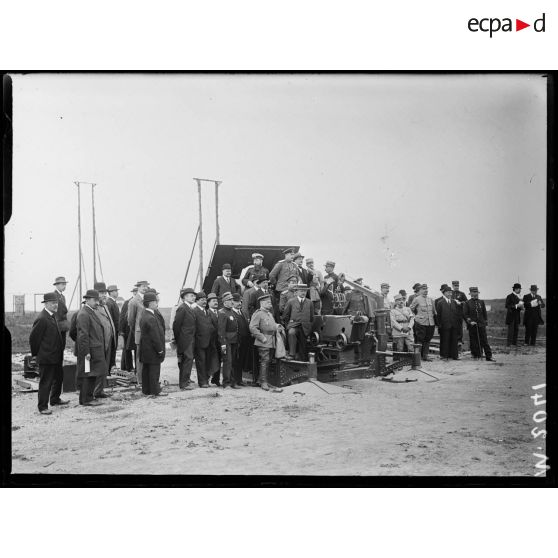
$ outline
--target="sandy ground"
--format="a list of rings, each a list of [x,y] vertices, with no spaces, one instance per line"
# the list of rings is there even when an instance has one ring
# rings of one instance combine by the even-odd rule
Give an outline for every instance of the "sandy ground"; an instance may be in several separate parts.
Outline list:
[[[55,408],[49,417],[37,414],[36,393],[14,393],[12,404],[12,473],[192,474],[401,475],[534,475],[537,449],[545,450],[542,438],[532,439],[533,413],[545,406],[534,407],[532,386],[545,382],[545,350],[540,348],[495,355],[498,362],[473,361],[466,355],[461,361],[445,363],[437,359],[423,368],[441,379],[437,382],[420,372],[398,371],[395,380],[418,379],[414,382],[390,383],[377,379],[363,379],[321,386],[305,383],[287,387],[283,393],[272,394],[250,386],[239,390],[215,388],[178,392],[176,358],[166,359],[162,377],[170,381],[168,398],[150,399],[133,390],[115,391],[108,403],[96,408],[78,407],[76,394],[65,394],[72,401],[68,407]]]

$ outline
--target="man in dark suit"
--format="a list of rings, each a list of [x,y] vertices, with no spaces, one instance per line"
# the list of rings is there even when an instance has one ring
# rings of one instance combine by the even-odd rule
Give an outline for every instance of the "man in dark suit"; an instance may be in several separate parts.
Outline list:
[[[488,343],[486,330],[487,322],[487,313],[484,301],[479,299],[479,291],[477,287],[472,287],[469,289],[471,298],[463,304],[463,313],[469,333],[470,345],[472,357],[480,359],[483,351],[487,361],[494,361],[491,348]]]
[[[506,298],[505,306],[507,310],[506,319],[506,325],[508,326],[507,339],[507,346],[517,345],[519,326],[521,319],[521,311],[524,306],[524,302],[520,299],[521,285],[518,283],[514,283],[512,291]]]
[[[62,335],[63,343],[65,349],[66,340],[66,336],[69,329],[69,321],[67,318],[68,309],[66,303],[64,292],[66,290],[67,282],[64,277],[57,277],[53,284],[55,288],[54,294],[56,294],[58,303],[58,308],[56,312],[58,320],[58,326]]]
[[[306,286],[310,287],[313,278],[313,274],[309,269],[304,268],[302,264],[304,257],[301,253],[297,252],[293,257],[293,261],[297,267],[298,275],[297,279],[299,283],[305,284]],[[306,294],[309,296],[309,293]]]
[[[111,353],[109,372],[110,373],[117,370],[116,365],[116,354],[118,346],[120,315],[120,310],[116,300],[118,296],[118,287],[115,285],[109,285],[107,288],[108,292],[108,296],[106,300],[106,305],[114,325],[115,331],[115,342],[113,351]]]
[[[237,362],[238,358],[238,336],[239,326],[233,310],[233,295],[227,292],[223,294],[222,299],[223,308],[218,311],[218,332],[219,340],[223,362],[222,377],[223,375],[222,388],[232,387],[230,388],[239,389],[234,376],[233,371],[238,366]]]
[[[94,288],[99,294],[99,304],[96,309],[103,328],[105,345],[107,354],[106,371],[104,377],[98,376],[96,379],[94,391],[94,396],[96,399],[109,397],[109,395],[103,391],[107,384],[106,378],[110,372],[110,363],[117,344],[116,328],[113,321],[107,304],[108,298],[108,291],[105,282],[95,282]]]
[[[177,309],[172,326],[176,347],[179,371],[179,386],[181,390],[190,390],[194,389],[191,379],[191,372],[194,360],[194,343],[196,332],[196,319],[194,311],[196,306],[196,294],[194,290],[190,288],[186,288],[179,293],[183,303]]]
[[[454,359],[459,361],[458,352],[458,341],[459,329],[462,328],[462,316],[459,308],[456,302],[451,297],[452,290],[447,284],[443,284],[440,289],[443,295],[436,303],[437,324],[440,336],[440,357],[444,360]]]
[[[330,315],[334,313],[334,293],[338,290],[339,284],[339,280],[338,275],[334,273],[335,262],[331,261],[326,261],[325,266],[325,271],[324,280],[320,294],[321,298],[321,315]]]
[[[52,411],[48,408],[49,398],[51,406],[68,404],[69,402],[60,399],[63,380],[63,361],[64,341],[59,326],[57,314],[58,296],[54,293],[46,293],[42,302],[45,307],[33,324],[29,339],[32,358],[36,360],[39,367],[38,411],[42,414],[51,415]]]
[[[217,295],[219,302],[219,308],[223,307],[221,299],[224,293],[228,292],[232,294],[236,293],[240,293],[240,286],[236,282],[236,280],[231,277],[232,271],[231,264],[225,263],[222,268],[222,276],[217,277],[214,282],[212,287],[211,292]]]
[[[260,309],[259,298],[268,294],[269,290],[268,285],[269,285],[269,281],[267,276],[260,276],[253,279],[253,282],[255,286],[255,290],[251,293],[248,304],[248,312],[250,319],[256,310]]]
[[[523,323],[525,327],[525,345],[535,346],[538,330],[538,326],[544,324],[541,313],[541,309],[545,307],[545,303],[540,295],[538,295],[538,289],[537,285],[531,285],[530,290],[531,292],[523,297],[523,301],[525,310]]]
[[[297,285],[295,292],[296,296],[288,301],[283,312],[282,318],[287,332],[288,339],[289,353],[286,358],[290,360],[296,358],[297,352],[301,355],[301,360],[307,360],[306,339],[311,332],[314,316],[314,305],[306,296],[308,289],[307,285]]]
[[[161,313],[157,311],[158,307],[157,294],[153,292],[146,292],[143,298],[143,303],[145,310],[141,315],[140,324],[141,335],[139,349],[139,358],[142,363],[142,394],[150,396],[167,396],[167,393],[162,392],[160,384],[160,374],[161,364],[165,357],[165,324]]]
[[[467,302],[467,297],[464,292],[459,290],[460,283],[455,279],[452,283],[452,291],[451,296],[453,300],[455,300],[458,306],[458,309],[462,317],[462,324],[463,322],[463,304]],[[458,335],[458,346],[462,345],[463,337],[463,327],[462,325]]]
[[[278,310],[279,301],[281,293],[287,289],[288,285],[288,281],[290,277],[298,275],[298,266],[292,261],[295,254],[294,248],[289,248],[283,251],[284,259],[275,264],[269,275],[269,285],[274,297],[274,307],[277,321],[280,317]]]
[[[252,372],[252,345],[251,341],[252,337],[249,330],[249,322],[242,310],[242,300],[238,293],[233,295],[233,309],[238,325],[238,353],[237,366],[234,368],[233,373],[236,385],[244,386],[245,384],[243,381],[243,371]]]
[[[127,348],[135,351],[136,377],[138,384],[141,384],[142,379],[141,370],[142,363],[138,358],[138,351],[141,334],[140,325],[141,314],[144,312],[143,297],[149,288],[149,281],[137,281],[136,286],[138,289],[136,293],[129,303],[128,308],[127,317],[129,328],[129,338]]]
[[[208,314],[212,322],[214,328],[211,340],[212,345],[215,349],[215,357],[212,362],[210,370],[211,376],[211,384],[218,386],[222,385],[220,381],[222,357],[221,348],[218,333],[218,309],[219,299],[215,293],[210,293],[207,298]]]
[[[196,307],[194,308],[195,326],[195,339],[194,348],[195,362],[199,388],[209,388],[209,378],[215,371],[217,360],[217,355],[215,343],[215,334],[216,330],[207,308],[207,295],[202,291],[196,295]]]
[[[96,309],[99,303],[99,293],[95,290],[88,290],[84,296],[85,303],[78,314],[76,323],[77,327],[77,374],[80,385],[79,404],[86,406],[94,406],[102,403],[94,398],[94,389],[97,377],[104,376],[107,368],[108,348],[105,342],[103,326]]]
[[[135,286],[132,291],[132,297],[124,302],[120,311],[119,324],[118,328],[123,340],[123,345],[121,361],[121,370],[130,371],[134,371],[134,358],[133,351],[127,347],[130,330],[128,323],[128,305],[139,289]]]

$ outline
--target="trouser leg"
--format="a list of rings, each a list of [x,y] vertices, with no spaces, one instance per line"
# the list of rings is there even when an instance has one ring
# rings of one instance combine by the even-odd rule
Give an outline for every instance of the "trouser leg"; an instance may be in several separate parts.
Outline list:
[[[507,345],[510,345],[514,343],[513,339],[514,335],[514,322],[512,322],[508,324],[507,329],[508,327],[507,334]]]
[[[449,358],[450,354],[450,341],[451,333],[450,335],[451,330],[446,328],[439,328],[440,342],[440,358]]]
[[[151,388],[149,379],[150,373],[150,369],[151,365],[148,363],[142,363],[141,369],[142,381],[141,385],[142,387],[142,393],[146,395],[151,395]]]
[[[160,381],[160,372],[161,366],[160,362],[155,364],[150,364],[148,373],[146,379],[149,385],[149,391],[151,395],[157,395],[161,392]]]
[[[53,380],[50,392],[50,404],[52,405],[60,400],[60,396],[62,391],[63,381],[63,367],[61,363],[54,365],[54,369]]]
[[[259,379],[260,385],[267,384],[268,380],[268,372],[270,360],[270,349],[266,348],[258,347],[259,365]]]
[[[79,402],[82,405],[88,403],[94,399],[94,389],[96,377],[82,377],[81,380]]]
[[[111,345],[110,355],[109,366],[109,373],[112,368],[116,366],[116,361],[117,341],[115,344]]]
[[[536,341],[538,332],[538,324],[533,324],[531,327],[531,337],[530,344],[532,345],[536,345]]]
[[[470,343],[471,355],[475,358],[479,358],[481,355],[480,350],[479,339],[480,331],[478,326],[469,326],[469,339]]]
[[[490,345],[488,344],[486,327],[478,327],[480,343],[483,349],[484,353],[486,359],[490,359],[492,356],[492,351]],[[480,357],[480,353],[479,351],[479,355]]]
[[[206,357],[208,349],[196,348],[195,353],[195,363],[197,375],[198,385],[200,386],[208,384],[208,367]]]
[[[246,352],[247,340],[241,340],[238,345],[236,362],[233,366],[233,375],[235,383],[238,384],[242,382],[243,376],[243,372],[247,367],[246,362]]]
[[[139,344],[136,344],[135,356],[136,374],[137,381],[140,386],[142,382],[142,363],[139,358]]]
[[[49,397],[56,373],[55,369],[56,365],[48,365],[39,365],[39,377],[40,375],[38,394],[38,407],[39,411],[48,409]]]
[[[108,348],[105,353],[104,374],[97,376],[95,382],[94,393],[94,397],[98,397],[101,393],[102,394],[107,384],[107,376],[109,367],[110,357],[110,348]]]
[[[289,328],[288,331],[288,340],[289,352],[290,356],[294,358],[296,357],[297,347],[298,334],[297,329],[299,328]]]
[[[459,328],[452,327],[449,332],[450,336],[449,343],[449,357],[455,360],[459,358],[458,351]]]

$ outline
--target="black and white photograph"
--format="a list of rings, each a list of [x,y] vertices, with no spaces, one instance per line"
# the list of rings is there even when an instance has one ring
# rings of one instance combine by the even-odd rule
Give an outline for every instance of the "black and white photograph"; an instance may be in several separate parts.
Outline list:
[[[544,478],[548,475],[546,407],[547,321],[547,136],[549,76],[540,73],[16,73],[10,74],[13,134],[11,215],[5,227],[4,321],[11,338],[11,475],[107,475],[238,477],[339,477]]]

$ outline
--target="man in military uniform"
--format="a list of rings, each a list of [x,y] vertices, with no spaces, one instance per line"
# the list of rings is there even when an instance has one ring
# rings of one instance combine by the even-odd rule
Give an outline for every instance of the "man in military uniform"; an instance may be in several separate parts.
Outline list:
[[[413,294],[410,295],[406,302],[406,306],[410,307],[414,299],[418,294],[421,287],[421,283],[415,283],[413,286]]]
[[[494,361],[491,348],[488,343],[486,330],[487,322],[487,313],[484,301],[479,299],[479,291],[477,287],[469,287],[470,299],[463,303],[463,314],[468,330],[472,358],[481,359],[483,350],[487,361]]]
[[[242,284],[247,288],[254,287],[254,277],[264,275],[269,277],[269,270],[265,267],[263,265],[264,256],[259,253],[253,253],[252,256],[253,261],[253,265],[247,268],[241,279]]]
[[[293,274],[288,280],[288,284],[287,288],[281,293],[279,301],[279,305],[278,309],[281,316],[282,316],[287,303],[290,299],[296,297],[295,289],[299,281],[297,276]]]
[[[196,295],[196,304],[193,310],[195,321],[195,335],[194,350],[197,378],[199,387],[204,388],[209,388],[209,379],[218,365],[217,350],[215,344],[214,336],[216,331],[207,308],[207,295],[202,291]]]
[[[432,298],[428,297],[428,288],[427,284],[422,284],[418,294],[413,300],[410,307],[411,311],[415,314],[415,338],[417,343],[421,343],[422,360],[429,361],[429,348],[431,340],[434,334],[436,322],[436,311],[434,302]]]
[[[323,275],[321,271],[315,269],[314,264],[314,258],[306,258],[305,262],[307,268],[312,274],[312,278],[309,285],[309,299],[313,302],[315,314],[318,315],[321,313],[321,300],[320,293],[322,288],[323,282]]]
[[[237,362],[238,356],[238,336],[239,326],[233,310],[233,295],[229,292],[223,294],[222,299],[223,308],[218,311],[218,334],[223,362],[222,375],[222,388],[230,387],[236,389],[240,389],[236,384],[236,379],[233,373],[234,369],[238,366]]]
[[[389,296],[390,286],[388,283],[382,283],[380,293],[383,298],[384,304],[384,308],[390,309],[393,305],[393,299]]]
[[[334,272],[335,262],[328,260],[325,264],[325,272],[322,289],[320,294],[321,296],[321,315],[332,315],[334,312],[334,292],[336,292],[338,288],[338,277]]]
[[[538,295],[538,289],[537,285],[531,285],[529,294],[524,295],[523,300],[525,310],[524,313],[525,339],[525,345],[535,346],[536,342],[538,326],[544,324],[540,310],[546,306],[540,295]]]
[[[283,390],[275,388],[268,383],[268,375],[271,358],[271,351],[275,350],[276,344],[275,335],[277,331],[284,331],[283,326],[276,323],[272,311],[271,294],[260,296],[259,301],[260,307],[253,315],[251,319],[249,328],[251,333],[255,338],[254,345],[257,348],[259,356],[259,382],[262,389],[268,391],[279,392]]]
[[[391,327],[393,340],[396,346],[396,350],[400,352],[404,351],[409,352],[413,351],[414,336],[413,334],[414,316],[410,308],[405,306],[403,297],[400,293],[394,296],[394,307],[390,313]]]
[[[345,304],[343,310],[343,314],[355,316],[361,314],[366,316],[370,316],[370,312],[369,301],[365,294],[357,289],[354,289],[347,292],[345,299]],[[363,278],[358,278],[354,282],[362,286]]]
[[[284,256],[284,260],[277,262],[273,268],[269,275],[269,283],[275,299],[275,308],[278,308],[279,304],[280,294],[287,289],[289,277],[298,276],[298,268],[293,261],[293,258],[295,251],[292,247],[283,251]]]
[[[282,320],[288,335],[289,354],[286,359],[295,359],[298,352],[303,360],[307,360],[306,339],[311,332],[314,316],[314,308],[312,303],[306,296],[308,288],[306,285],[300,284],[295,287],[295,297],[290,299],[286,305],[282,315]]]
[[[512,291],[506,298],[505,306],[507,310],[506,319],[506,325],[508,326],[507,339],[507,347],[513,345],[517,346],[517,342],[519,329],[519,325],[521,320],[521,312],[524,307],[524,302],[520,299],[521,285],[518,283],[514,283]]]
[[[460,281],[454,280],[452,283],[452,291],[451,296],[458,306],[459,312],[462,318],[463,323],[463,305],[467,300],[467,296],[463,292],[459,290]],[[460,348],[463,341],[463,327],[462,325],[458,333],[458,344]]]

